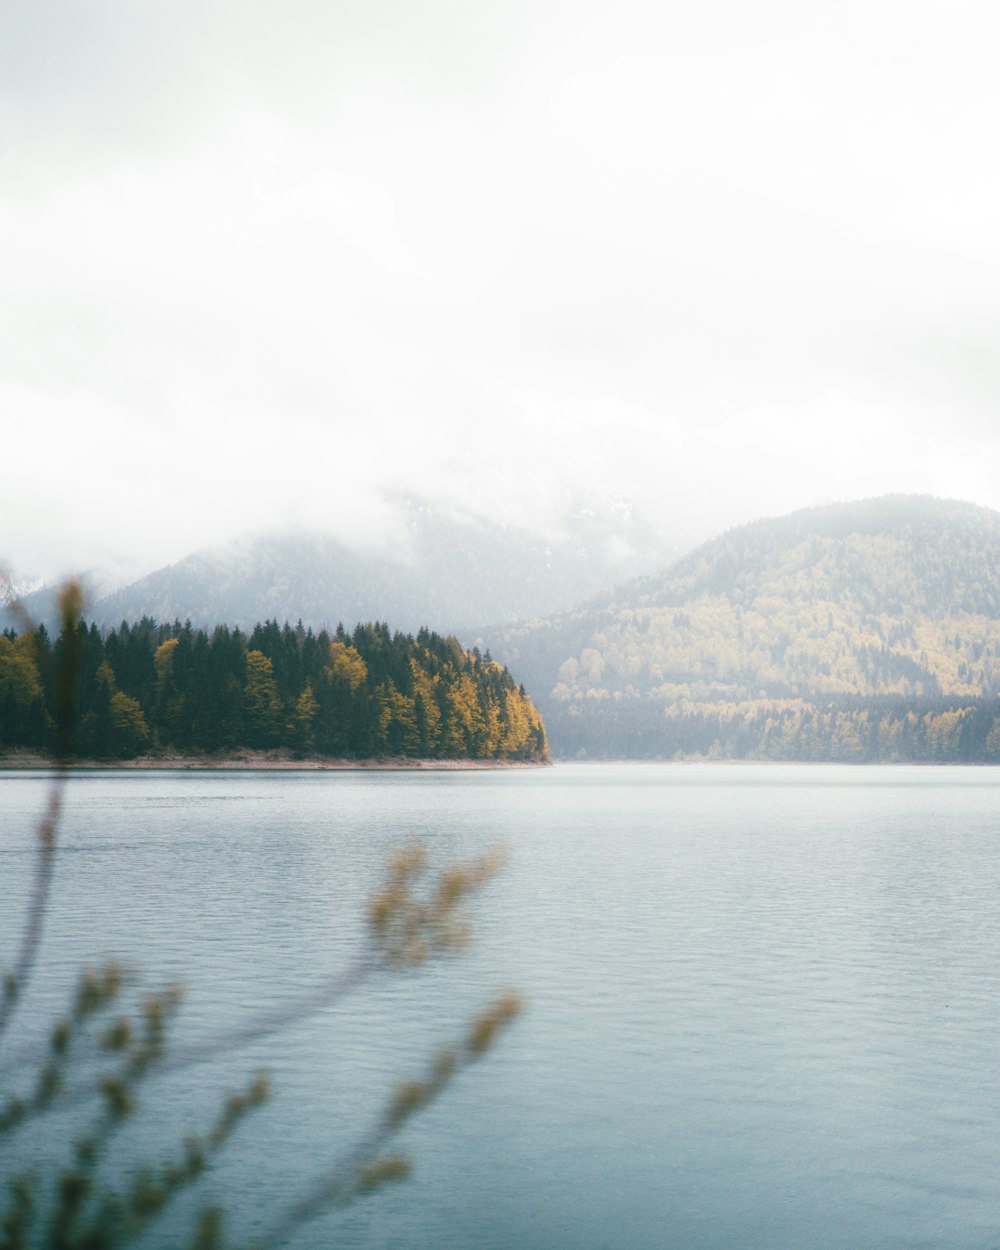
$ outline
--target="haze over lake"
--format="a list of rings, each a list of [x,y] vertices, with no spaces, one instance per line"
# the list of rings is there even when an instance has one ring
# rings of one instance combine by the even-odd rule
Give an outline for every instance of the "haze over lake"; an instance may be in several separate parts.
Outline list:
[[[180,1047],[294,1002],[350,965],[365,939],[365,906],[395,848],[419,840],[446,866],[503,843],[510,865],[480,896],[473,952],[376,985],[228,1058],[150,1079],[140,1113],[103,1161],[117,1184],[140,1158],[163,1166],[188,1130],[209,1132],[222,1096],[266,1067],[277,1091],[144,1250],[181,1250],[202,1201],[226,1208],[226,1245],[247,1247],[366,1131],[395,1090],[509,985],[524,995],[526,1014],[402,1134],[417,1177],[302,1230],[290,1250],[1000,1250],[1000,859],[1000,356],[997,351],[1000,185],[990,160],[1000,108],[997,5],[736,3],[380,0],[359,4],[13,0],[0,39],[0,414],[6,468],[0,518],[0,1244],[19,1169],[36,1160],[48,1191],[81,1124],[52,1114],[5,1136],[6,1096],[49,1061],[50,1033],[84,963],[115,952],[136,968],[135,994],[183,978]],[[42,762],[63,756],[74,730],[72,778],[40,960],[24,992],[17,961],[46,791]],[[274,771],[291,762],[454,763],[456,772]],[[64,578],[81,579],[83,620],[56,607]],[[552,753],[555,769],[469,771],[471,761],[539,762]]]
[[[65,999],[81,962],[113,951],[140,968],[150,985],[180,974],[188,987],[178,1040],[191,1040],[311,986],[348,963],[362,936],[363,906],[394,846],[419,838],[440,864],[465,859],[500,841],[510,850],[509,866],[480,899],[475,949],[467,956],[381,985],[239,1054],[226,1069],[210,1064],[150,1086],[147,1116],[128,1148],[145,1153],[206,1123],[222,1087],[267,1066],[277,1095],[239,1134],[206,1189],[231,1212],[230,1238],[248,1242],[280,1204],[365,1129],[398,1079],[421,1074],[424,1060],[501,987],[518,986],[528,1009],[499,1047],[405,1133],[417,1178],[304,1230],[290,1245],[508,1250],[644,1247],[851,1250],[988,1250],[1000,1244],[1000,1095],[997,1088],[1000,770],[809,766],[569,765],[527,772],[389,773],[83,773],[72,778],[40,975],[22,1018],[21,1042]],[[39,774],[7,773],[0,782],[6,822],[0,848],[0,949],[9,951],[29,882],[34,823],[46,786]],[[32,1147],[51,1154],[66,1134],[50,1121]]]

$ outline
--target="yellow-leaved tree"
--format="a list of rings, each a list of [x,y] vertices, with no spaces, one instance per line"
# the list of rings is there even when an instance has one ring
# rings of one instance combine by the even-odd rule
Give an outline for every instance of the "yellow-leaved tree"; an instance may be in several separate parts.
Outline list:
[[[183,998],[178,985],[147,993],[130,1009],[123,966],[115,961],[82,970],[64,1012],[51,1021],[44,1051],[22,1053],[10,1047],[11,1030],[36,972],[52,881],[59,857],[59,833],[76,723],[75,701],[80,662],[78,585],[66,586],[60,600],[65,642],[53,673],[58,717],[53,779],[37,831],[33,882],[17,945],[0,985],[0,1250],[109,1250],[138,1244],[213,1250],[226,1246],[223,1210],[206,1204],[187,1229],[172,1219],[179,1196],[197,1188],[239,1125],[273,1093],[267,1073],[259,1073],[243,1088],[221,1096],[216,1121],[207,1133],[187,1136],[170,1162],[121,1170],[108,1150],[126,1123],[149,1113],[151,1077],[222,1057],[351,998],[379,975],[403,975],[433,959],[465,947],[471,935],[466,900],[496,873],[502,859],[496,852],[433,874],[421,847],[404,848],[390,862],[383,885],[368,905],[368,942],[337,979],[277,1008],[262,1004],[254,1015],[181,1051],[171,1048],[171,1025]],[[483,1009],[453,1044],[428,1057],[425,1070],[400,1083],[386,1105],[367,1127],[359,1126],[354,1147],[323,1164],[297,1195],[279,1197],[254,1250],[276,1250],[292,1232],[329,1208],[351,1202],[411,1173],[410,1159],[394,1150],[393,1141],[411,1118],[439,1097],[459,1074],[485,1054],[521,1008],[516,993],[506,991]],[[22,1169],[21,1141],[40,1121],[68,1114],[74,1136],[52,1134],[55,1146],[42,1167]],[[264,725],[273,712],[268,665],[247,659]],[[173,648],[164,643],[155,656],[163,697],[168,699]],[[347,681],[359,670],[349,647],[331,657]],[[306,733],[315,709],[300,700],[295,712]],[[30,668],[16,677],[23,697],[34,698]],[[137,732],[133,710],[119,702],[117,713]],[[0,663],[9,662],[12,647],[0,645]]]

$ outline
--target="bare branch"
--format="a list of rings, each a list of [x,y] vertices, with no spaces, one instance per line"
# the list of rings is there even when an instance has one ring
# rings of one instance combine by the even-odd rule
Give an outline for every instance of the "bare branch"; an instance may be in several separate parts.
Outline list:
[[[39,825],[34,881],[15,962],[12,970],[5,974],[0,992],[0,1037],[5,1032],[30,980],[39,949],[54,868],[56,837],[65,781],[65,770],[60,769],[53,780],[48,797],[45,813]]]
[[[57,770],[51,784],[45,812],[39,825],[35,877],[19,946],[12,971],[5,975],[0,990],[0,1038],[5,1032],[30,980],[39,949],[55,863],[56,839],[66,779],[66,762],[71,754],[76,715],[77,685],[80,666],[80,647],[76,628],[82,606],[82,592],[78,581],[69,581],[60,592],[59,603],[64,649],[55,679],[57,702]],[[27,619],[19,605],[13,604],[13,608]],[[9,594],[9,578],[5,586]]]
[[[503,1028],[521,1012],[521,1001],[516,993],[508,991],[474,1019],[460,1048],[441,1050],[424,1081],[406,1081],[398,1087],[383,1114],[368,1133],[339,1163],[280,1218],[253,1250],[276,1250],[296,1228],[311,1221],[328,1208],[344,1204],[387,1183],[405,1178],[410,1172],[409,1160],[404,1156],[378,1157],[415,1113],[429,1106],[462,1070],[478,1060],[493,1046]]]
[[[496,872],[502,858],[495,852],[442,873],[436,881],[425,882],[426,858],[420,847],[398,853],[369,911],[369,948],[343,971],[290,1002],[257,1014],[245,1023],[169,1053],[167,1049],[167,1023],[180,1002],[179,986],[147,997],[133,1019],[112,1014],[124,978],[115,962],[97,973],[85,968],[70,1014],[55,1023],[33,1093],[0,1109],[0,1134],[15,1133],[26,1120],[98,1098],[104,1099],[93,1129],[75,1143],[75,1166],[59,1175],[49,1233],[50,1244],[129,1245],[166,1210],[179,1190],[198,1183],[211,1155],[223,1147],[237,1124],[269,1095],[266,1074],[258,1074],[245,1093],[230,1095],[207,1139],[187,1138],[183,1157],[159,1171],[141,1170],[129,1192],[99,1191],[96,1171],[110,1139],[136,1108],[138,1088],[152,1077],[180,1072],[276,1034],[332,1006],[375,977],[416,967],[430,957],[465,947],[472,929],[462,908],[467,898]],[[483,1056],[521,1008],[517,996],[509,992],[474,1019],[461,1046],[441,1052],[423,1080],[401,1083],[381,1117],[336,1166],[282,1216],[258,1249],[273,1250],[295,1229],[320,1213],[410,1174],[407,1158],[383,1153],[415,1113],[432,1103],[459,1072]],[[80,623],[81,591],[73,581],[60,593],[61,634],[53,676],[57,731],[54,773],[38,831],[34,881],[13,968],[0,986],[0,1036],[4,1033],[28,988],[38,958],[54,872],[58,831],[69,762],[72,758],[84,638]],[[0,1243],[21,1246],[34,1214],[34,1176],[10,1181],[11,1204],[0,1215]],[[191,1245],[198,1250],[221,1247],[221,1213],[209,1208],[203,1214]],[[0,1069],[3,1078],[39,1064],[36,1049],[28,1056],[9,1055]],[[24,609],[12,604],[18,621],[32,628]],[[72,1086],[66,1078],[71,1062],[78,1081]],[[89,1043],[85,1056],[77,1043]]]

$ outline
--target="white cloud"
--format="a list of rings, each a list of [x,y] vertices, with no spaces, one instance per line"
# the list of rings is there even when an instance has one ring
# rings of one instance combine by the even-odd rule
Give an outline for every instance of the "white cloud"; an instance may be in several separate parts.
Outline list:
[[[889,2],[824,9],[782,4],[496,6],[382,0],[350,11],[326,4],[88,5],[15,4],[13,37],[0,57],[0,419],[16,485],[0,501],[6,557],[26,574],[130,551],[152,563],[251,527],[295,521],[379,534],[387,522],[376,487],[396,483],[505,515],[550,522],[581,491],[633,497],[655,512],[710,527],[823,499],[914,488],[1000,505],[995,476],[1000,379],[995,342],[1000,180],[989,157],[1000,89],[989,58],[996,19],[986,3],[940,6]]]

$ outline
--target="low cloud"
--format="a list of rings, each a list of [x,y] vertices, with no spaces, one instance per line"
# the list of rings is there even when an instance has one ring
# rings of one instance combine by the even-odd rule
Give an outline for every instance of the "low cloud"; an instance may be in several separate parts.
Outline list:
[[[944,25],[930,6],[846,5],[821,22],[796,6],[712,4],[691,12],[627,3],[611,24],[599,9],[551,3],[492,11],[457,3],[372,4],[353,11],[321,3],[146,6],[108,4],[16,4],[0,66],[0,213],[5,293],[0,315],[0,411],[16,480],[0,504],[7,558],[27,574],[119,555],[153,564],[267,525],[304,524],[369,538],[387,532],[386,487],[439,497],[457,507],[549,527],[580,497],[625,498],[666,524],[710,529],[823,499],[917,489],[1000,506],[1000,491],[984,466],[996,463],[995,281],[1000,190],[986,163],[1000,87],[988,61],[992,15],[985,3],[965,6]]]

